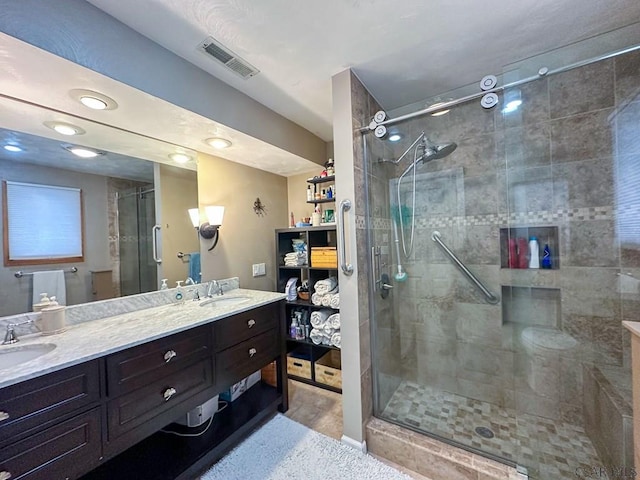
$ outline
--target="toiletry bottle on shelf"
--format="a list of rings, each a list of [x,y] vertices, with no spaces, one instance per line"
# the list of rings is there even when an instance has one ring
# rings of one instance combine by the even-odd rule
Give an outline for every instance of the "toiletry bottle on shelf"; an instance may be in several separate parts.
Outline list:
[[[290,330],[289,336],[294,339],[298,338],[297,337],[297,333],[299,326],[298,328],[297,317],[293,314]]]
[[[551,252],[549,247],[546,243],[543,250],[543,257],[541,261],[541,267],[544,269],[552,269],[552,265]]]
[[[516,239],[517,246],[518,266],[517,268],[525,269],[528,268],[528,250],[527,239],[520,237]]]
[[[536,237],[531,237],[529,241],[529,268],[534,269],[540,268],[539,250],[539,246],[538,241]]]
[[[307,190],[307,201],[313,201],[314,199],[314,193],[311,187],[311,185],[308,185]]]
[[[518,262],[516,238],[508,238],[508,268],[513,269],[518,268]]]
[[[290,214],[290,227],[295,227],[295,224],[294,215],[292,211]]]

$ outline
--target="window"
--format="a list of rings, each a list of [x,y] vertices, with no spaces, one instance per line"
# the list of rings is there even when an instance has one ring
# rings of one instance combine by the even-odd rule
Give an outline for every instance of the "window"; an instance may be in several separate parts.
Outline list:
[[[73,188],[5,181],[3,185],[3,194],[4,262],[5,266],[62,263],[77,261],[83,261],[83,228],[82,191],[77,188]]]

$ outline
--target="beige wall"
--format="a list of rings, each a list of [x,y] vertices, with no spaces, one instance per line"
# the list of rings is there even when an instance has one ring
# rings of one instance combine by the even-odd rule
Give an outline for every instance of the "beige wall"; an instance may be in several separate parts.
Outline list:
[[[191,223],[187,210],[198,206],[198,190],[197,173],[193,171],[164,165],[157,165],[159,175],[155,179],[158,198],[160,208],[157,212],[157,221],[161,226],[162,251],[161,278],[168,278],[168,285],[172,288],[177,280],[186,280],[189,270],[188,256],[180,260],[177,256],[178,252],[188,253],[199,251],[200,247],[197,233]]]
[[[305,217],[311,217],[314,206],[311,204],[306,203],[307,197],[307,185],[311,185],[306,182],[307,179],[319,174],[322,170],[322,167],[319,167],[303,174],[287,177],[288,201],[288,212],[293,212],[294,216],[296,222],[300,221]]]
[[[202,265],[203,281],[236,276],[240,278],[240,286],[246,288],[275,291],[277,287],[274,261],[275,253],[275,229],[288,227],[287,178],[224,160],[220,158],[200,153],[198,157],[198,184],[199,206],[202,213],[205,205],[224,205],[225,213],[218,246],[212,251],[207,251],[211,244],[210,240],[201,239]],[[256,263],[266,263],[266,276],[252,278],[252,266]],[[264,216],[259,216],[254,213],[254,202],[259,197],[266,210]]]

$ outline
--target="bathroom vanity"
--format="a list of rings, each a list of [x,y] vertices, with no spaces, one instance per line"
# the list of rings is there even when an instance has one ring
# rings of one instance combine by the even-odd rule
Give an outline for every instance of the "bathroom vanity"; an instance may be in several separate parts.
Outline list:
[[[47,337],[36,335],[25,337],[15,346],[0,348],[29,350],[43,344],[55,344],[56,348],[34,360],[0,371],[0,479],[18,478],[27,480],[132,478],[189,479],[220,458],[253,429],[278,410],[286,411],[288,407],[286,380],[286,347],[283,334],[284,303],[282,294],[235,289],[225,296],[226,302],[171,304],[132,312],[73,326],[63,334]],[[275,360],[277,364],[278,382],[275,388],[260,382],[216,415],[203,436],[185,438],[158,432],[164,427],[245,377]]]

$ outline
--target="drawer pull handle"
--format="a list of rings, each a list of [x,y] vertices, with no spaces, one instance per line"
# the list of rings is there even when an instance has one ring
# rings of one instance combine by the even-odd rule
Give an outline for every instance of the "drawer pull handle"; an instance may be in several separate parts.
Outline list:
[[[0,480],[9,480],[12,476],[10,472],[6,471],[0,471]]]
[[[7,412],[1,411],[0,412],[0,421],[6,420],[10,418],[10,416]],[[2,480],[1,476],[0,479],[1,480]]]
[[[176,389],[171,387],[171,388],[166,389],[163,394],[164,400],[167,401],[171,399],[177,392]]]
[[[301,368],[302,366],[303,368],[303,364],[297,362],[293,362],[293,365]]]
[[[164,354],[164,358],[165,362],[166,363],[170,362],[173,358],[177,356],[177,353],[171,349]]]
[[[324,374],[330,376],[334,376],[334,373],[332,372],[326,371],[325,369]]]
[[[251,319],[247,321],[248,328],[252,328],[254,325],[255,327],[256,321],[253,319]]]
[[[257,353],[257,350],[254,348],[250,348],[249,351],[249,356],[252,357]]]

